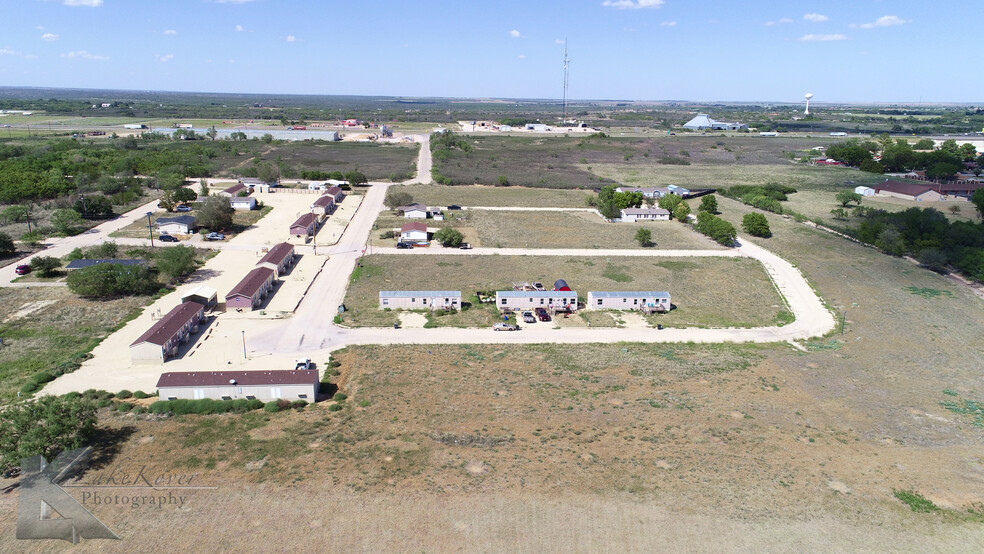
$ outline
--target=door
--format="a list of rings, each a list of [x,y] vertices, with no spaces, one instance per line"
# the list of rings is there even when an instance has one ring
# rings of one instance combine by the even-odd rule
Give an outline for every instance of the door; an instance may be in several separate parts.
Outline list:
[[[281,387],[271,387],[271,397],[275,399],[280,399],[281,397]]]

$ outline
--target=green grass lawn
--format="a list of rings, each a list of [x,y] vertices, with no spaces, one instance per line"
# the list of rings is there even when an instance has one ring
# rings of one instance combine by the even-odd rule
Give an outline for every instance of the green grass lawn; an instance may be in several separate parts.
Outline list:
[[[540,281],[548,285],[558,278],[564,279],[584,298],[590,290],[666,290],[670,292],[676,309],[655,319],[664,326],[751,327],[774,324],[784,306],[765,270],[757,261],[741,258],[621,258],[616,256],[579,259],[564,257],[512,256],[416,256],[374,255],[362,258],[362,266],[353,275],[345,300],[348,310],[343,316],[345,324],[356,326],[390,326],[398,320],[397,312],[378,310],[378,291],[383,290],[462,290],[462,300],[467,303],[477,290],[511,290],[513,281]],[[470,308],[456,314],[433,318],[438,326],[483,327],[497,321],[494,306],[474,304]]]

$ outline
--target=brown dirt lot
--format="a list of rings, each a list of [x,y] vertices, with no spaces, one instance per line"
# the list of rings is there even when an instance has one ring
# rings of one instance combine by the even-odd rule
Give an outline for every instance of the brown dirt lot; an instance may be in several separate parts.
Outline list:
[[[342,315],[346,326],[391,326],[397,319],[396,312],[378,310],[378,291],[383,290],[461,290],[464,303],[479,290],[512,290],[512,281],[540,281],[549,287],[557,278],[563,278],[584,298],[589,290],[670,290],[675,310],[653,318],[665,326],[752,327],[772,324],[785,308],[768,275],[757,261],[741,258],[634,258],[604,257],[580,259],[559,257],[509,256],[416,256],[374,255],[363,258],[344,301],[349,311]],[[440,326],[485,327],[496,321],[496,310],[490,304],[475,304],[460,313],[433,318],[434,324]],[[581,317],[554,320],[561,325],[581,325]]]
[[[586,199],[592,192],[576,190],[549,190],[518,187],[422,185],[408,185],[400,189],[410,193],[415,201],[430,206],[445,206],[449,205],[474,206],[539,207],[586,208]]]

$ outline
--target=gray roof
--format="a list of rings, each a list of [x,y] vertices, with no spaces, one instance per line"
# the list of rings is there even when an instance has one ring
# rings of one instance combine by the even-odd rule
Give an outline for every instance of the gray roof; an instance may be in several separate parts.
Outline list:
[[[157,384],[157,388],[166,387],[184,387],[227,386],[233,385],[242,386],[287,385],[306,385],[318,383],[319,372],[315,370],[253,370],[249,371],[191,372],[170,372],[162,373]]]
[[[147,264],[146,260],[132,259],[78,259],[70,262],[65,268],[69,270],[79,269],[96,265],[105,264],[112,264],[126,266],[135,266],[139,265],[146,266]]]
[[[670,215],[669,210],[658,208],[627,208],[622,210],[622,212],[628,215],[641,215],[645,214],[666,215]]]
[[[379,298],[388,297],[392,298],[397,297],[461,297],[461,291],[379,291]]]
[[[163,218],[158,218],[155,223],[157,225],[163,225],[167,224],[174,223],[182,224],[190,226],[194,226],[196,222],[196,217],[189,215],[181,215],[179,216]]]
[[[670,299],[670,294],[665,291],[651,291],[647,292],[643,291],[624,291],[620,292],[616,291],[592,291],[588,293],[595,298],[663,298]]]
[[[497,291],[496,294],[498,297],[509,298],[548,298],[555,297],[559,298],[564,297],[577,297],[577,291]]]

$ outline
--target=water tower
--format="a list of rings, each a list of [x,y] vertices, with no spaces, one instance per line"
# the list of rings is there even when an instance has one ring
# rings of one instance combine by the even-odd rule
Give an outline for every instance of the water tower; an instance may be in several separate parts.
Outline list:
[[[810,101],[814,94],[810,93],[806,93],[805,95],[806,103],[806,109],[805,107],[804,115],[808,115],[810,114],[809,109],[809,105]]]

